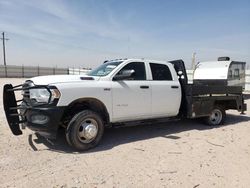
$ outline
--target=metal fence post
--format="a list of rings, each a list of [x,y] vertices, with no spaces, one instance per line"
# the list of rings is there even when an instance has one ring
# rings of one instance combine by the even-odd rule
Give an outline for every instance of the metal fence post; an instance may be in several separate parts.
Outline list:
[[[3,66],[5,67],[5,76],[7,79],[8,74],[7,76],[7,65]]]
[[[39,77],[39,66],[38,64],[37,71]]]
[[[24,79],[24,65],[22,65],[22,76]]]

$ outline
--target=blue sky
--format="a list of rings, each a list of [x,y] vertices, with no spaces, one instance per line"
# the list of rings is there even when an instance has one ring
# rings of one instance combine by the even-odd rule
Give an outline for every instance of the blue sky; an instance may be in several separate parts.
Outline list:
[[[41,0],[0,0],[0,31],[5,31],[9,40],[6,45],[7,57],[7,64],[51,66],[66,67],[95,67],[106,59],[111,59],[128,57],[133,58],[145,58],[163,60],[184,59],[187,65],[190,65],[192,53],[197,52],[197,61],[214,60],[219,56],[229,56],[233,59],[250,62],[250,0],[191,0],[187,1],[181,0],[84,0]],[[2,65],[2,48],[0,54],[0,61]]]

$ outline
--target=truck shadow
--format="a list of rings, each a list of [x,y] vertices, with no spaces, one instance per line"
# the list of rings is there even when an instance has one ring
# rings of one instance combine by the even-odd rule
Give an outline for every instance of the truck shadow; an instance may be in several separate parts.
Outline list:
[[[36,148],[36,144],[44,144],[47,148],[47,149],[55,152],[66,153],[73,153],[84,154],[103,151],[108,150],[120,145],[138,141],[143,140],[159,137],[163,137],[167,139],[180,139],[180,137],[173,135],[178,133],[193,130],[198,130],[200,131],[212,129],[216,129],[216,127],[207,126],[203,124],[202,120],[185,120],[181,121],[168,122],[159,124],[153,124],[139,125],[131,127],[127,127],[111,128],[105,130],[104,136],[100,143],[97,147],[87,151],[83,152],[78,152],[70,147],[67,143],[63,129],[60,129],[58,135],[57,139],[53,141],[50,141],[38,135],[35,136],[38,138],[33,138],[31,134],[28,141],[31,147],[34,151],[40,151]],[[217,128],[228,126],[237,126],[237,123],[250,121],[250,116],[239,116],[229,114],[227,116],[227,120],[224,125]]]

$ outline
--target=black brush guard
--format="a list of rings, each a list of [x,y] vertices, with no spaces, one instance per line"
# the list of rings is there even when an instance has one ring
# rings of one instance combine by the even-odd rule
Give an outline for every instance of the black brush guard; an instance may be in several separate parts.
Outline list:
[[[20,106],[17,105],[17,102],[14,91],[15,91],[15,87],[14,88],[11,84],[6,84],[5,86],[4,84],[3,96],[3,100],[4,108],[6,116],[9,126],[11,130],[14,135],[21,135],[22,133],[22,132],[19,125],[25,122],[20,116],[20,115],[18,112],[18,110]],[[21,87],[21,85],[17,85],[16,87]]]
[[[9,126],[13,134],[17,136],[22,134],[22,132],[20,128],[20,124],[27,122],[27,121],[24,115],[27,109],[31,109],[32,107],[36,107],[45,106],[51,103],[51,98],[52,94],[50,90],[50,89],[45,86],[27,86],[27,84],[18,85],[16,86],[12,86],[12,84],[6,84],[5,86],[4,84],[3,95],[3,101],[5,113]],[[48,102],[49,103],[43,104],[31,105],[27,103],[28,102],[23,99],[19,100],[16,100],[15,91],[29,91],[29,89],[37,89],[39,88],[43,88],[47,89],[50,94],[50,96]],[[22,106],[21,103],[25,103]],[[22,113],[20,113],[20,110],[22,110]]]

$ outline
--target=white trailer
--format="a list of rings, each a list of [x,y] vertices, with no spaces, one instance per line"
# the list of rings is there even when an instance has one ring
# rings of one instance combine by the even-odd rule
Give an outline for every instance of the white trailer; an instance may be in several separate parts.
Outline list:
[[[230,58],[226,57],[225,57],[218,58],[218,61],[213,61],[199,62],[196,66],[194,73],[193,83],[197,84],[208,85],[212,85],[216,84],[217,85],[238,86],[242,86],[244,90],[245,84],[245,70],[246,64],[245,62],[235,61],[231,61]]]

